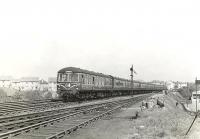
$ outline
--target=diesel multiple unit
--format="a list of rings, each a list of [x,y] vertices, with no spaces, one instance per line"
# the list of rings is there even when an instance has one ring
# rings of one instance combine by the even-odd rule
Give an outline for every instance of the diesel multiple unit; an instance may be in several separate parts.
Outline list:
[[[136,81],[133,81],[104,74],[86,70],[74,67],[68,67],[62,69],[58,71],[57,78],[57,91],[60,97],[66,100],[79,99],[90,99],[108,97],[115,96],[128,95],[132,95],[140,93],[148,93],[154,91],[161,91],[166,89],[166,87],[162,85],[157,85],[155,84]]]

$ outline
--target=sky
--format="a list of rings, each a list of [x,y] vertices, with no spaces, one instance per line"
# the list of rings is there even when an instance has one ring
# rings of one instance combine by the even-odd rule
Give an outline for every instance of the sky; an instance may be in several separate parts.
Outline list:
[[[196,0],[169,0],[165,1],[157,0],[103,0],[99,1],[93,0],[36,0],[32,1],[22,0],[8,0],[0,2],[0,75],[9,75],[18,78],[24,76],[35,76],[43,78],[51,77],[55,77],[58,70],[62,68],[72,66],[103,73],[125,78],[130,78],[130,68],[132,64],[137,73],[133,78],[147,81],[154,80],[194,81],[196,76],[200,78],[200,7],[200,1]]]

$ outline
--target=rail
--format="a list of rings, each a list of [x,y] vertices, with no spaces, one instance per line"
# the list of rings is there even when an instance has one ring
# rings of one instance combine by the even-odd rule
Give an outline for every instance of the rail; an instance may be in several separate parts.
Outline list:
[[[61,111],[63,112],[55,114],[50,114],[50,113],[45,116],[41,116],[40,114],[37,118],[30,119],[17,121],[3,124],[0,126],[2,131],[6,132],[5,133],[1,133],[0,136],[0,138],[4,138],[3,139],[7,138],[11,136],[15,136],[20,134],[23,132],[28,132],[32,130],[33,129],[38,129],[42,126],[45,126],[53,124],[54,122],[58,122],[59,121],[67,119],[65,118],[75,117],[73,116],[83,115],[89,112],[89,113],[97,111],[101,108],[105,108],[112,105],[112,107],[117,106],[116,109],[119,104],[122,108],[123,103],[128,104],[128,102],[141,98],[143,97],[141,96],[140,96],[129,99],[121,100],[106,102],[100,104],[90,105],[92,106],[88,108],[88,105],[81,107],[72,107],[70,108],[75,110],[74,111],[73,113],[69,113],[69,111],[65,112]],[[100,114],[102,115],[99,115],[90,119],[89,121],[91,121],[93,119],[98,119],[98,117],[102,117],[100,116],[105,114]],[[79,126],[86,123],[81,123]],[[9,130],[10,127],[11,129],[11,131],[7,131]],[[17,127],[19,129],[14,129]],[[144,95],[143,98],[144,96],[148,96],[148,95]],[[6,126],[8,127],[6,130]],[[109,112],[108,110],[107,113]],[[22,127],[25,126],[27,127]],[[112,109],[114,110],[114,108]],[[55,110],[54,112],[56,112]],[[43,113],[45,113],[44,111]],[[30,118],[30,114],[29,117]],[[66,111],[66,108],[65,109]],[[48,115],[50,116],[47,116]],[[42,117],[39,117],[40,116]],[[22,123],[24,124],[21,124]]]

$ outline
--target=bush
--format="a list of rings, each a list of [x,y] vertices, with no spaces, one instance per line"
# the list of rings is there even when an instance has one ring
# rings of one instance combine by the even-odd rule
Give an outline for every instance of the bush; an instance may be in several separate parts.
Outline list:
[[[13,96],[14,99],[21,100],[23,95],[22,94],[21,92],[17,91],[16,91]]]
[[[7,97],[7,93],[2,89],[0,89],[0,96],[1,98],[6,97]]]
[[[38,92],[40,91],[27,91],[23,92],[23,95],[24,99],[32,100],[36,100],[41,99],[43,98],[41,94],[41,93]]]
[[[52,93],[50,92],[45,92],[43,96],[45,100],[46,99],[52,99],[53,97],[52,98]]]
[[[192,95],[192,91],[193,93],[194,89],[189,87],[190,88],[185,87],[181,87],[183,88],[178,89],[178,91],[184,98],[189,99]]]

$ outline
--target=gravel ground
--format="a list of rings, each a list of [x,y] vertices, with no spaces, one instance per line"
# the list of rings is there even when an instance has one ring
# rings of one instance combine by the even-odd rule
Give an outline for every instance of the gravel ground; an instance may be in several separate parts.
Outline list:
[[[68,136],[63,137],[66,139],[68,138],[73,139],[158,139],[162,138],[171,139],[183,139],[186,132],[189,126],[193,119],[188,113],[184,112],[181,105],[176,106],[176,100],[170,95],[166,95],[161,94],[155,95],[150,99],[147,100],[150,108],[145,110],[141,111],[140,106],[141,106],[141,102],[134,105],[128,108],[124,108],[120,110],[109,116],[105,117],[100,120],[85,127],[75,132]],[[165,106],[161,109],[156,103],[158,98],[162,102],[164,101]],[[139,112],[139,116],[136,120],[134,117],[137,110]]]

